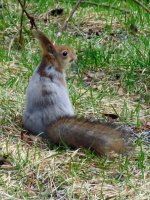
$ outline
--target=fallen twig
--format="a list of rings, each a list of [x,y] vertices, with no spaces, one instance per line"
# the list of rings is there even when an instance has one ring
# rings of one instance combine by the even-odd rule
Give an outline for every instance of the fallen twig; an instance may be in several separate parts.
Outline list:
[[[150,14],[150,11],[147,7],[137,0],[133,0],[134,2],[140,6],[146,11]]]
[[[19,33],[19,49],[23,48],[22,47],[23,39],[22,35],[23,21],[24,11],[22,8],[21,19]],[[23,8],[24,6],[25,8],[26,0],[24,0],[23,4]]]
[[[66,30],[68,23],[72,17],[74,13],[75,12],[79,5],[82,1],[80,0],[78,0],[73,8],[70,13],[67,19],[66,19],[62,28],[61,31],[62,32]]]
[[[10,52],[15,39],[17,38],[17,36],[16,38],[17,32],[11,40],[9,44],[8,50],[8,54],[10,57]]]
[[[24,5],[22,4],[21,0],[18,0],[18,1],[20,4],[24,13],[25,13],[27,17],[30,21],[31,27],[32,30],[34,26],[35,29],[38,29],[34,19],[34,17],[30,16],[26,10]]]
[[[94,2],[85,1],[81,1],[81,4],[88,4],[98,6],[109,8],[111,8],[119,11],[122,12],[129,14],[130,12],[126,10],[118,8],[109,4],[101,4]]]

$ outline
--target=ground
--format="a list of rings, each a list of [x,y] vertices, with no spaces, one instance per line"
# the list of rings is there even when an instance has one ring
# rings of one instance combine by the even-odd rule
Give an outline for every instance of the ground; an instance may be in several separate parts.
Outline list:
[[[68,148],[63,149],[57,146],[49,146],[39,139],[26,134],[22,124],[22,118],[25,102],[25,93],[28,82],[34,70],[40,61],[41,57],[41,53],[38,42],[32,36],[28,19],[24,15],[23,22],[23,30],[20,42],[19,38],[21,15],[21,9],[18,1],[11,1],[5,0],[0,5],[0,35],[1,43],[0,52],[1,64],[0,73],[1,77],[0,82],[0,117],[1,121],[0,138],[0,189],[1,199],[93,199],[131,199],[136,200],[140,199],[145,200],[149,199],[150,178],[149,169],[149,147],[148,134],[150,130],[150,25],[150,15],[141,7],[135,4],[132,0],[120,2],[118,1],[99,1],[102,3],[110,3],[110,7],[95,6],[87,3],[80,5],[71,19],[68,25],[67,31],[63,32],[61,37],[57,39],[56,37],[74,4],[73,1],[59,1],[59,7],[63,8],[63,15],[52,16],[51,10],[57,7],[56,1],[44,0],[37,1],[33,0],[27,1],[26,6],[27,11],[34,17],[38,28],[59,44],[65,44],[73,47],[77,50],[78,58],[76,62],[67,71],[67,81],[70,97],[77,115],[103,121],[121,122],[121,123],[131,127],[136,135],[135,150],[127,156],[117,155],[113,155],[113,157],[101,157],[90,151],[82,149],[73,150]],[[142,1],[149,9],[150,5],[145,1]],[[118,10],[111,7],[112,5],[117,8],[125,10]]]

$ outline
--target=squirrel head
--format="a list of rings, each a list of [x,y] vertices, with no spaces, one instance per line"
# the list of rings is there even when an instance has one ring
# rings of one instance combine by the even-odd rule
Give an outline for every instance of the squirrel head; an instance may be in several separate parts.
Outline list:
[[[35,36],[39,41],[42,47],[43,51],[43,57],[46,59],[47,63],[47,64],[51,64],[55,67],[57,71],[63,72],[66,66],[70,64],[74,61],[75,61],[77,57],[74,49],[64,45],[54,45],[52,41],[51,41],[40,31],[35,30],[34,33]]]

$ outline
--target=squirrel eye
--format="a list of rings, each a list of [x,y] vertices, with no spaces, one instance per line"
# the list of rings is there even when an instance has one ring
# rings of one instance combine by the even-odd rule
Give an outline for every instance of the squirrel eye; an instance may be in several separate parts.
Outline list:
[[[68,53],[69,52],[65,51],[62,53],[64,57],[66,57]]]

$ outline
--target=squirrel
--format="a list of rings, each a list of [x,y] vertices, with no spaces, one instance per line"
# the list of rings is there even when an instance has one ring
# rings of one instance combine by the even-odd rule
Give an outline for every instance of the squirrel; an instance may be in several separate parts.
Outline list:
[[[96,122],[91,122],[89,119],[79,118],[75,116],[72,104],[70,100],[66,83],[65,72],[65,67],[75,61],[77,57],[76,52],[74,49],[64,45],[55,45],[40,31],[35,31],[34,34],[39,41],[42,47],[43,51],[42,61],[39,65],[35,70],[29,82],[26,95],[26,105],[24,113],[23,118],[24,127],[31,133],[35,135],[39,135],[51,142],[55,144],[61,143],[66,144],[71,147],[79,148],[81,147],[85,148],[89,148],[101,155],[106,155],[113,151],[117,153],[124,153],[127,151],[128,147],[127,141],[125,139],[125,134],[115,128],[111,125],[107,123]]]

